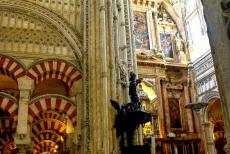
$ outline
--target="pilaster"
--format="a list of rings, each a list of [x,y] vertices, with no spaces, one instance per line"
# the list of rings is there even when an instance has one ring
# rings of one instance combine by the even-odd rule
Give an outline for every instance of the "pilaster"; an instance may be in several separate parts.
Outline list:
[[[161,81],[160,77],[157,77],[156,80],[156,89],[158,101],[159,110],[158,114],[159,118],[158,116],[159,121],[158,119],[159,124],[160,136],[163,137],[165,136],[165,129],[164,118],[165,118],[164,114],[164,110],[163,97],[161,85]]]
[[[161,46],[160,37],[159,29],[158,25],[159,27],[158,22],[158,17],[157,19],[158,12],[155,8],[153,11],[153,15],[154,25],[155,30],[156,44],[156,48],[157,50],[161,50]]]
[[[194,131],[193,119],[192,114],[192,110],[191,109],[187,109],[186,111],[187,117],[188,129],[189,133],[193,133]],[[189,104],[190,102],[189,90],[187,86],[184,86],[184,91],[185,101],[185,105]]]

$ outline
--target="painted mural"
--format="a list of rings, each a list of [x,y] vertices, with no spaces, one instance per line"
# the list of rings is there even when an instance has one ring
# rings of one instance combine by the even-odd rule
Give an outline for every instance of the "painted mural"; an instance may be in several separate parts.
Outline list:
[[[167,33],[160,33],[161,47],[164,53],[166,59],[167,58],[173,58],[172,42],[171,35]]]
[[[180,113],[179,100],[177,99],[172,98],[170,99],[169,100],[169,104],[170,118],[171,128],[182,128],[181,119]]]
[[[149,42],[148,31],[147,24],[146,13],[142,12],[134,11],[134,19],[133,21],[134,25],[134,29],[135,43],[136,49],[140,49],[149,50]]]

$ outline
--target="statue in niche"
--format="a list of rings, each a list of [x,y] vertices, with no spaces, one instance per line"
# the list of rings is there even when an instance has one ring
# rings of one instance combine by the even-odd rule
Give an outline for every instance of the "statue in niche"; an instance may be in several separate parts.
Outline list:
[[[184,47],[183,40],[181,38],[179,33],[177,31],[175,39],[176,46],[176,50],[177,52],[184,51]]]
[[[183,39],[181,38],[179,33],[177,31],[175,38],[175,47],[176,53],[179,59],[179,62],[184,63],[186,62],[185,46]]]
[[[158,58],[163,59],[164,58],[164,54],[162,50],[158,50],[155,48],[151,50],[153,54],[153,56],[157,57]]]

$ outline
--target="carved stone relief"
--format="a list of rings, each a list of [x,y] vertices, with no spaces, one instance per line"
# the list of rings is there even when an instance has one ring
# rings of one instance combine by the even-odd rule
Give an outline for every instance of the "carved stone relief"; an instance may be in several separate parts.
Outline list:
[[[49,10],[54,12],[60,16],[65,20],[74,28],[77,26],[78,23],[80,18],[81,5],[80,0],[28,0],[31,2],[44,7],[48,9]],[[77,27],[77,28],[81,28],[79,27]]]
[[[74,57],[73,52],[68,43],[59,33],[55,28],[43,22],[22,14],[14,12],[0,11],[0,17],[1,19],[0,26],[2,30],[0,32],[0,51],[12,51],[18,53],[27,53],[51,55],[56,55],[69,56]]]

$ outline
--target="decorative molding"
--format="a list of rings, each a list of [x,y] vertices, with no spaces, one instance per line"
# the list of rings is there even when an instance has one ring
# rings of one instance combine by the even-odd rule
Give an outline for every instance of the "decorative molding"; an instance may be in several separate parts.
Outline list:
[[[218,91],[211,91],[207,93],[202,97],[202,102],[208,103],[211,99],[215,98],[220,99],[220,96]]]
[[[77,119],[76,120],[77,113],[77,109],[75,104],[73,101],[66,97],[57,95],[43,95],[31,100],[30,103],[28,111],[29,115],[28,119],[30,124],[34,121],[34,117],[38,116],[40,113],[41,112],[51,110],[57,110],[60,112],[62,112],[68,115],[74,126],[76,125]]]
[[[10,78],[17,79],[25,75],[25,68],[23,64],[17,60],[9,56],[4,55],[0,54],[0,67],[10,72],[13,76]],[[8,76],[7,72],[5,73],[3,73],[3,74]]]
[[[70,88],[73,84],[73,83],[81,79],[82,77],[81,73],[77,70],[75,65],[70,63],[63,60],[57,59],[47,59],[40,61],[38,61],[34,64],[31,65],[28,71],[27,76],[34,80],[35,82],[35,84],[37,84],[42,81],[50,78],[55,79],[61,80],[67,84]]]
[[[48,24],[49,25],[51,25],[56,28],[56,29],[66,40],[69,44],[70,46],[73,50],[77,60],[80,66],[83,66],[81,65],[82,59],[82,43],[78,40],[82,38],[76,34],[69,24],[64,21],[64,20],[54,13],[49,10],[45,8],[27,1],[21,0],[9,0],[11,1],[5,0],[0,0],[0,10],[9,10],[12,12],[19,12],[24,15],[32,17],[36,19],[36,18],[40,21],[42,21]]]
[[[13,97],[12,96],[2,92],[0,92],[0,108],[4,111],[8,112],[12,117],[15,121],[17,121],[18,111],[18,101]]]

